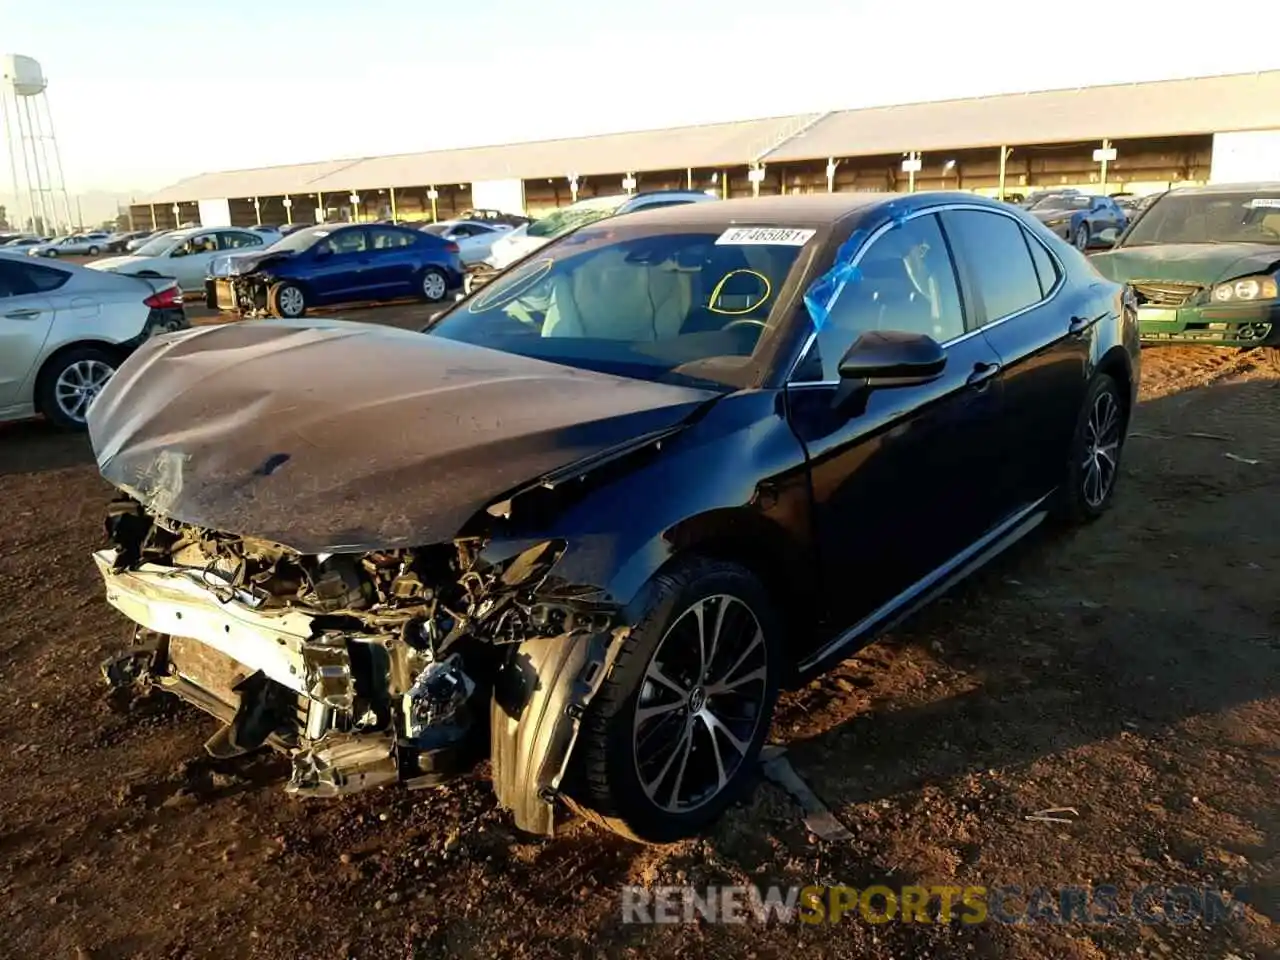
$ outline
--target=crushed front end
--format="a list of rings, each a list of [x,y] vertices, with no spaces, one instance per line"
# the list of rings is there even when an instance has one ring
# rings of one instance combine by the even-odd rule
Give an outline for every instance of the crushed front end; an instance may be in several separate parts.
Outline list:
[[[210,308],[225,312],[235,312],[249,317],[266,316],[268,312],[268,300],[269,278],[261,274],[209,276],[205,282],[205,304]]]
[[[301,796],[332,797],[397,781],[415,787],[436,785],[468,770],[490,750],[490,719],[519,726],[509,737],[529,749],[505,780],[494,770],[499,795],[524,829],[551,832],[551,809],[583,709],[604,675],[616,610],[583,590],[559,583],[551,572],[564,547],[560,541],[535,542],[496,564],[485,558],[482,539],[465,537],[427,547],[348,554],[303,555],[285,546],[174,522],[123,496],[111,505],[106,527],[113,547],[94,553],[109,602],[136,624],[133,646],[102,665],[109,683],[140,684],[171,692],[219,719],[224,726],[205,744],[211,754],[225,758],[267,746],[290,754],[293,772],[286,790]],[[557,690],[548,678],[530,688],[523,668],[554,646],[574,667]],[[556,713],[527,708],[529,697],[554,697]],[[508,734],[500,731],[493,750],[499,754]],[[526,702],[509,703],[514,689]],[[495,697],[511,710],[503,717]]]

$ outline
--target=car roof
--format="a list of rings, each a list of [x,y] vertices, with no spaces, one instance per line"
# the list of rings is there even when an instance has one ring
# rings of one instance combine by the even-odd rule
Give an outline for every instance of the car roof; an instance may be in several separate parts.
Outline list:
[[[833,193],[732,199],[709,203],[679,204],[639,210],[626,214],[627,222],[687,224],[714,223],[748,223],[766,225],[788,225],[800,222],[808,224],[834,224],[855,213],[866,212],[869,208],[909,196],[920,198],[931,195],[923,193],[911,195],[876,193]]]
[[[1230,182],[1193,186],[1178,186],[1173,188],[1168,192],[1183,195],[1189,194],[1200,195],[1247,193],[1273,193],[1280,194],[1280,182],[1274,181],[1258,181],[1254,182]]]

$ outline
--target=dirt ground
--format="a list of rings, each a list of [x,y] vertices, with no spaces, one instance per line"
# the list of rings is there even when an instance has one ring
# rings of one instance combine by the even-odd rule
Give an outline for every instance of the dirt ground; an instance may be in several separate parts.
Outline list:
[[[434,792],[388,789],[339,801],[295,801],[280,791],[285,765],[270,756],[214,765],[201,752],[215,722],[165,697],[124,704],[109,700],[97,664],[123,640],[124,620],[107,607],[88,555],[99,543],[106,486],[96,474],[86,442],[33,423],[0,428],[0,957],[116,958],[707,957],[796,957],[1199,958],[1245,960],[1280,955],[1280,384],[1236,352],[1182,348],[1146,351],[1141,401],[1114,512],[1082,531],[1040,533],[831,675],[784,697],[772,738],[854,837],[834,844],[809,835],[790,796],[765,781],[705,839],[663,848],[641,848],[577,822],[552,842],[516,834],[481,776]],[[874,882],[1035,887],[1112,883],[1125,895],[1148,883],[1242,891],[1248,904],[1232,922],[1152,925],[953,924],[623,925],[618,891],[622,884],[847,884],[862,887]],[[1025,820],[1026,815],[1058,805],[1076,808],[1066,824]]]

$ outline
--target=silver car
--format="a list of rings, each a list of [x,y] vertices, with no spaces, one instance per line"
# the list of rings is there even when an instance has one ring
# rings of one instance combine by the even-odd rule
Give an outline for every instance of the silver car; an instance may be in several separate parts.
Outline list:
[[[189,327],[180,292],[173,280],[139,278],[91,270],[67,263],[37,263],[19,253],[0,252],[0,422],[41,414],[63,428],[84,429],[86,409],[126,356],[153,335]]]
[[[28,255],[54,258],[65,255],[81,255],[96,256],[106,248],[109,234],[103,231],[99,231],[56,238],[50,242],[32,245],[26,248]]]

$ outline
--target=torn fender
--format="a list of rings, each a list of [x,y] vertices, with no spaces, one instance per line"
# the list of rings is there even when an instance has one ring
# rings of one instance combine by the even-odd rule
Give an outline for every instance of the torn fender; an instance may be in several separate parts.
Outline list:
[[[491,752],[493,785],[500,804],[512,811],[516,825],[522,830],[551,836],[554,832],[554,806],[587,706],[602,686],[631,628],[619,627],[610,632],[528,640],[519,646],[498,675],[491,706]]]

